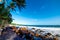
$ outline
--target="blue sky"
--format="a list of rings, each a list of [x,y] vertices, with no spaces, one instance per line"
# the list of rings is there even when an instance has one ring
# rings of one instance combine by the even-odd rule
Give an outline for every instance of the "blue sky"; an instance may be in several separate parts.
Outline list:
[[[23,24],[34,25],[60,25],[60,0],[26,0],[26,7],[20,11],[18,10],[20,9],[16,8],[16,12],[12,12],[12,15],[13,19],[16,19],[12,21],[14,22],[13,23]]]

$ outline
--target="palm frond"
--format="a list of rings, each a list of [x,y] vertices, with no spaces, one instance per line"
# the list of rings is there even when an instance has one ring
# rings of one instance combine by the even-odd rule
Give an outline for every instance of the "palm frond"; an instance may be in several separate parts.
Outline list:
[[[19,9],[22,8],[24,8],[26,3],[25,4],[25,0],[13,0],[11,1],[16,2],[16,6],[17,5]]]

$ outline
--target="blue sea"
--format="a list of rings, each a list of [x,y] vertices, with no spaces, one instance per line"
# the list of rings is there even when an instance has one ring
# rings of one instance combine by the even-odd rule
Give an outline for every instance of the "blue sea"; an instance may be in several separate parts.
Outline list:
[[[51,28],[60,28],[60,25],[20,25],[22,26],[33,27],[41,27],[44,28],[42,27],[46,28],[44,27]]]

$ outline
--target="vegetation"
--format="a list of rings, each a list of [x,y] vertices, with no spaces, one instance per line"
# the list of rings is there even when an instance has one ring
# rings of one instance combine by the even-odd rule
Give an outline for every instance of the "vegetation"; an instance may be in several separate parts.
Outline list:
[[[11,23],[13,19],[12,18],[12,14],[10,13],[11,9],[13,11],[17,10],[14,8],[18,7],[19,9],[20,11],[20,9],[25,7],[25,0],[0,0],[0,28],[4,27]]]
[[[22,26],[24,24],[21,24],[11,23],[11,25],[15,25]]]

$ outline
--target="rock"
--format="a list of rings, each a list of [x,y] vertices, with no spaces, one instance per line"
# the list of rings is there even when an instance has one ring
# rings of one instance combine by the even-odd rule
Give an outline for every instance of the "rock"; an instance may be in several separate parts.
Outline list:
[[[35,30],[35,28],[32,28],[32,30]]]
[[[39,34],[37,33],[34,35],[37,37],[39,37]]]
[[[25,27],[21,27],[21,30],[27,30],[27,28]]]
[[[56,37],[54,37],[53,40],[58,40],[58,38]]]
[[[60,37],[60,35],[58,34],[55,35],[58,37]]]

